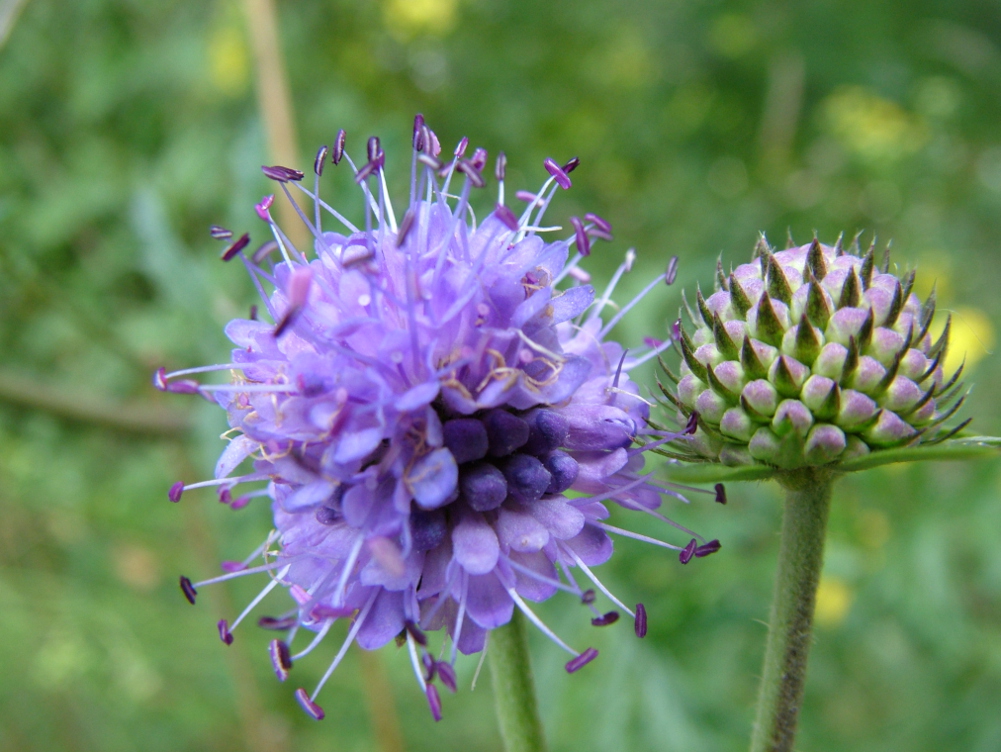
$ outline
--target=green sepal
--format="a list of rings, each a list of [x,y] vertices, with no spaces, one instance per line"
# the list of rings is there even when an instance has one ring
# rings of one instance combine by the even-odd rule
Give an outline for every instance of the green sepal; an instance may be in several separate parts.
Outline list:
[[[822,404],[817,409],[812,411],[816,419],[822,421],[833,421],[837,416],[840,410],[841,390],[840,386],[835,382],[833,387],[830,391]]]
[[[767,258],[767,289],[771,297],[779,300],[787,305],[791,304],[793,292],[790,284],[778,262],[775,259],[773,255]]]
[[[951,312],[947,317],[942,333],[939,338],[931,347],[928,353],[931,357],[936,357],[940,352],[945,357],[948,347],[951,328]]]
[[[663,395],[670,403],[673,406],[686,415],[690,414],[691,409],[684,405],[672,390],[668,389],[658,378],[656,381],[658,387]]]
[[[755,245],[752,254],[751,261],[767,256],[771,255],[774,249],[768,244],[767,239],[764,233],[760,233],[758,240]]]
[[[865,256],[859,270],[859,275],[863,290],[868,289],[871,284],[872,277],[874,266],[874,253],[871,247]]]
[[[687,337],[683,337],[680,342],[682,354],[686,364],[694,376],[704,383],[707,379],[707,368],[695,358],[694,352],[691,346],[691,341]]]
[[[740,356],[740,349],[727,332],[718,314],[713,314],[712,327],[714,339],[717,348],[725,360],[737,360]]]
[[[737,279],[731,274],[729,280],[729,288],[731,305],[736,313],[742,318],[746,316],[752,305],[751,301]]]
[[[769,293],[766,289],[762,294],[758,304],[756,326],[758,337],[767,343],[776,347],[780,347],[784,332],[784,327],[773,307]]]
[[[916,276],[916,270],[912,270],[903,277],[903,297],[905,304],[908,299],[913,288]]]
[[[843,244],[844,232],[842,231],[839,235],[833,247],[836,257],[840,257],[845,253]]]
[[[851,384],[859,364],[859,351],[858,344],[853,336],[849,338],[847,353],[842,370],[841,378],[839,382],[842,387],[849,387]]]
[[[740,395],[732,391],[719,380],[711,366],[706,368],[707,378],[707,382],[711,389],[732,405],[737,404]]]
[[[832,312],[824,292],[816,278],[811,274],[808,284],[809,284],[806,310],[807,316],[813,324],[822,330],[826,328],[831,317]]]
[[[797,384],[795,379],[787,364],[787,356],[783,355],[779,355],[775,367],[775,373],[771,381],[777,392],[781,395],[788,398],[798,397],[803,384]]]
[[[745,374],[749,380],[762,379],[766,379],[768,374],[768,368],[761,362],[753,348],[750,337],[745,337],[740,350],[740,361]]]
[[[863,231],[861,230],[857,232],[849,246],[847,253],[848,253],[857,257],[861,255],[859,240],[861,236]]]
[[[806,261],[807,266],[817,280],[822,280],[826,275],[828,270],[826,260],[820,243],[815,235],[809,249]]]
[[[957,383],[965,368],[965,357],[951,378],[936,391],[936,398],[943,394]],[[936,358],[933,364],[937,366],[938,361],[943,355],[941,352]],[[929,374],[933,373],[933,369],[930,368],[921,380],[923,381]]]
[[[716,272],[716,290],[720,290],[729,291],[729,287],[727,281],[727,276],[724,271],[722,263],[722,256],[720,256],[717,261]]]
[[[937,281],[933,286],[929,295],[921,309],[920,319],[919,319],[922,333],[918,339],[919,343],[928,330],[932,322],[936,309],[936,293]]]
[[[748,465],[737,467],[729,467],[713,462],[703,462],[683,465],[665,465],[666,473],[670,481],[682,483],[707,483],[764,480],[772,478],[779,474],[779,469],[766,465]]]
[[[806,313],[804,313],[797,328],[795,343],[795,358],[802,363],[812,364],[821,351],[822,343],[810,322]]]
[[[874,328],[874,321],[875,315],[873,310],[870,306],[867,316],[859,330],[858,335],[858,345],[860,352],[864,353],[870,345]]]
[[[856,307],[860,301],[861,297],[861,281],[858,276],[857,272],[853,266],[850,272],[845,279],[837,305],[838,308],[851,307]]]
[[[882,325],[889,328],[895,324],[903,307],[904,301],[902,287],[898,279],[895,284],[894,292],[886,318]]]
[[[706,326],[710,328],[713,326],[713,314],[708,308],[704,297],[701,292],[700,288],[697,283],[696,299],[697,309],[702,319]]]
[[[660,354],[658,354],[657,359],[660,366],[662,370],[671,381],[676,385],[679,383],[680,379],[669,367],[663,360]]]

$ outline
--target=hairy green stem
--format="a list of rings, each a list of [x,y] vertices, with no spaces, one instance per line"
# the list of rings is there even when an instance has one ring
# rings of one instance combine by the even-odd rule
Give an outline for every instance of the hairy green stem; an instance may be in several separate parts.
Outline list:
[[[498,721],[506,752],[545,752],[546,746],[536,701],[524,618],[516,608],[510,623],[490,631],[488,651]]]
[[[827,470],[807,469],[783,476],[780,480],[787,491],[782,527],[779,556],[762,679],[750,752],[790,752],[793,748],[799,711],[802,701],[808,655],[812,637],[812,624],[817,590],[823,559],[823,552],[834,474]]]

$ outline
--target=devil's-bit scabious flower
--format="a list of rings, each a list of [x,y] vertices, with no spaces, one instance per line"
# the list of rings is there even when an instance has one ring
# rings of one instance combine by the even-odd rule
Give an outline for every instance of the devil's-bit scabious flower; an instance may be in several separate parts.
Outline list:
[[[646,634],[646,609],[630,609],[605,588],[590,569],[612,556],[611,532],[681,551],[682,562],[720,548],[681,527],[688,545],[673,545],[608,525],[607,501],[669,521],[656,511],[664,494],[680,498],[678,490],[642,472],[644,451],[682,437],[685,431],[656,431],[647,425],[649,407],[628,373],[671,343],[651,342],[634,354],[606,337],[641,296],[674,279],[675,260],[632,301],[604,320],[616,283],[634,262],[632,250],[598,299],[578,263],[590,253],[592,239],[611,240],[611,226],[596,214],[571,218],[571,237],[545,243],[541,221],[557,189],[569,189],[576,158],[563,166],[547,158],[548,179],[538,193],[517,193],[526,206],[519,217],[504,202],[505,157],[499,154],[495,168],[498,202],[478,224],[469,203],[471,190],[484,186],[488,154],[462,140],[450,159],[442,161],[437,138],[418,115],[415,125],[409,203],[398,221],[382,175],[385,157],[377,139],[369,139],[367,161],[357,169],[344,150],[344,135],[317,153],[312,191],[302,185],[304,173],[285,167],[263,168],[286,194],[297,188],[315,203],[311,215],[299,212],[315,239],[312,255],[295,248],[270,217],[271,196],[255,207],[275,238],[251,254],[247,234],[225,248],[223,260],[239,258],[251,275],[271,323],[251,317],[230,322],[225,331],[235,345],[231,363],[155,375],[159,389],[208,395],[227,411],[232,430],[212,481],[171,487],[172,502],[193,486],[216,486],[220,500],[237,509],[256,497],[271,498],[276,530],[244,562],[223,562],[224,575],[196,584],[182,577],[182,591],[192,603],[201,585],[255,573],[267,573],[270,582],[233,622],[219,621],[220,638],[228,644],[236,627],[272,588],[286,587],[294,603],[286,613],[258,620],[261,626],[287,632],[269,646],[279,680],[318,645],[338,618],[352,621],[345,643],[313,692],[295,692],[303,708],[316,719],[324,717],[315,697],[352,642],[373,650],[396,638],[409,647],[415,675],[437,720],[442,712],[435,679],[454,692],[456,654],[484,651],[489,631],[508,622],[516,608],[571,656],[566,671],[574,672],[598,655],[592,647],[578,652],[555,635],[528,607],[563,590],[589,606],[596,626],[613,624],[619,611],[599,612],[590,583],[633,620],[637,636]],[[319,181],[327,161],[349,163],[366,201],[363,222],[358,226],[319,199]],[[426,631],[446,629],[451,645],[447,660],[433,658]],[[232,384],[207,386],[188,377],[207,371],[233,371]],[[332,216],[343,232],[323,230],[324,214]],[[213,226],[212,236],[231,241],[232,232]],[[253,470],[233,475],[250,458]]]
[[[833,248],[817,242],[776,252],[761,237],[751,261],[725,274],[720,263],[717,268],[717,290],[707,298],[696,292],[696,310],[687,309],[695,328],[690,336],[678,322],[675,326],[681,355],[680,378],[668,372],[677,390],[663,389],[685,419],[697,415],[696,439],[677,449],[686,459],[716,459],[727,465],[761,464],[787,470],[840,463],[877,450],[945,441],[965,426],[941,428],[960,407],[965,397],[960,379],[962,368],[947,377],[942,367],[949,340],[949,322],[935,341],[929,333],[935,309],[934,292],[923,305],[912,291],[914,271],[901,278],[889,273],[889,253],[878,267],[872,247],[863,255],[855,242],[847,252],[839,241]]]

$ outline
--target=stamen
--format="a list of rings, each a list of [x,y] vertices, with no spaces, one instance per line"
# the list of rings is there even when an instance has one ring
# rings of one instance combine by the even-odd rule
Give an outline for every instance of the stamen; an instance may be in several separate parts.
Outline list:
[[[422,691],[426,689],[427,682],[433,680],[433,658],[432,661],[432,668],[429,672],[427,680],[423,677],[420,664],[421,662],[418,656],[416,644],[412,637],[408,632],[406,639],[408,650],[411,660],[413,670]]]
[[[259,265],[273,253],[274,251],[279,249],[278,242],[272,239],[260,245],[253,253],[251,259],[255,265]]]
[[[477,147],[474,152],[470,160],[471,165],[479,172],[482,172],[487,163],[488,155],[487,150],[481,147]]]
[[[361,628],[374,602],[380,591],[376,590],[369,599],[349,631],[347,636],[341,648],[328,668],[326,672],[320,680],[310,699],[314,700],[339,663],[342,659]]]
[[[281,640],[275,639],[269,643],[268,649],[277,678],[284,683],[288,677],[289,671],[293,665],[288,644]]]
[[[293,614],[285,617],[272,617],[266,616],[258,618],[258,626],[261,628],[274,631],[284,631],[292,627],[297,624],[298,620],[297,616]]]
[[[578,167],[580,163],[580,159],[575,156],[565,163],[562,168],[564,172],[569,173],[573,171]]]
[[[544,167],[553,177],[561,188],[565,190],[569,189],[572,184],[567,172],[551,158],[544,159]]]
[[[424,138],[425,122],[422,113],[417,113],[414,118],[414,122],[412,138],[413,148],[417,151],[423,150],[424,145]]]
[[[262,166],[262,171],[266,177],[275,181],[282,183],[289,181],[297,181],[303,179],[304,173],[295,169],[277,165],[273,166]]]
[[[405,623],[405,628],[407,632],[414,640],[417,644],[423,647],[427,647],[428,641],[426,635],[413,621],[408,619]]]
[[[214,224],[210,226],[210,234],[213,239],[222,240],[227,240],[231,238],[233,234],[232,230]]]
[[[634,630],[637,637],[644,638],[647,633],[647,612],[643,603],[637,603],[634,624]]]
[[[179,502],[185,488],[183,481],[178,481],[171,486],[168,493],[168,497],[170,501],[175,503]]]
[[[243,250],[250,243],[250,236],[248,233],[244,233],[240,238],[223,250],[220,256],[222,261],[227,262],[231,260],[235,255]]]
[[[590,623],[594,626],[607,626],[613,624],[619,620],[619,613],[615,611],[610,611],[600,616],[592,619]]]
[[[201,587],[218,583],[239,577],[270,571],[282,567],[289,566],[284,562],[272,562],[259,566],[245,569],[237,572],[229,573],[195,583],[194,587]]]
[[[190,580],[190,579],[185,576],[180,576],[179,581],[182,592],[187,600],[193,605],[196,603],[197,590]]]
[[[505,153],[501,150],[496,158],[495,171],[495,176],[499,183],[505,181],[507,160]]]
[[[413,208],[409,208],[405,214],[399,228],[396,241],[396,245],[399,249],[403,245],[416,217],[415,212]]]
[[[270,222],[271,220],[269,210],[274,200],[274,195],[272,194],[264,197],[254,207],[259,218],[266,222]]]
[[[567,673],[573,673],[594,660],[599,654],[597,650],[593,648],[587,648],[584,652],[567,662],[565,666]]]
[[[727,503],[727,499],[724,485],[721,483],[717,483],[714,488],[715,490],[715,502],[725,505]]]
[[[612,233],[612,227],[608,221],[596,214],[588,212],[584,216],[584,220],[591,222],[599,229],[606,233]]]
[[[720,550],[721,544],[719,540],[715,539],[699,546],[695,549],[694,555],[699,558],[701,558],[712,554]]]
[[[497,203],[495,209],[495,213],[498,218],[506,226],[513,231],[517,231],[519,228],[518,218],[513,211],[501,203]]]
[[[693,538],[681,551],[679,555],[679,560],[682,564],[686,564],[694,557],[697,546],[697,540]]]
[[[586,605],[592,604],[596,599],[596,592],[592,589],[588,589],[581,594],[581,602]]]
[[[668,264],[664,278],[665,284],[669,286],[674,283],[677,273],[679,261],[677,256],[672,256]]]
[[[581,594],[580,589],[569,586],[559,581],[538,573],[523,565],[505,556],[504,559],[508,565],[517,571],[535,580],[575,595],[579,595],[583,598],[586,594]]]
[[[436,687],[432,684],[426,684],[426,697],[427,697],[431,713],[435,721],[437,722],[442,720],[442,710],[440,698]]]
[[[573,558],[574,562],[605,596],[631,616],[634,616],[633,612],[621,601],[613,595],[594,574],[591,570],[569,546],[561,546],[561,548]]]
[[[217,624],[220,639],[227,645],[231,645],[233,641],[233,637],[229,629],[227,619],[222,619]]]
[[[454,668],[450,663],[444,662],[436,662],[436,668],[442,682],[452,693],[456,693],[457,689],[457,679]]]
[[[292,565],[288,565],[273,578],[245,608],[237,618],[230,629],[235,630],[247,615],[275,588],[288,573]]]
[[[316,720],[323,720],[325,716],[323,709],[310,698],[304,689],[300,688],[295,691],[295,697],[305,712]]]
[[[468,146],[469,141],[468,137],[463,136],[461,139],[456,148],[454,152],[454,156],[458,159],[463,157]]]
[[[623,536],[669,549],[677,551],[682,551],[681,547],[664,542],[654,538],[612,526],[599,521],[591,523],[607,532]]]
[[[575,234],[575,241],[578,251],[582,256],[587,257],[590,253],[590,241],[584,229],[583,224],[579,218],[575,216],[570,216],[570,222],[574,228]]]
[[[578,658],[580,654],[564,642],[530,609],[513,588],[505,588],[514,602],[530,621],[552,641],[566,651]]]
[[[314,160],[314,172],[317,177],[321,177],[325,164],[326,157],[328,152],[328,148],[326,145],[322,145],[319,149]]]
[[[332,163],[336,166],[341,160],[344,154],[344,150],[346,138],[346,133],[343,128],[338,130],[337,134],[335,138],[331,156]]]
[[[375,160],[381,152],[380,141],[378,137],[372,135],[367,142],[367,155],[370,162]]]

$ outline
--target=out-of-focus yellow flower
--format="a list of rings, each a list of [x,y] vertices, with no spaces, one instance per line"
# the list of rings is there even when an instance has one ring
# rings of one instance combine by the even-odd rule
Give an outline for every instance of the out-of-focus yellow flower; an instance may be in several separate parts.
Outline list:
[[[385,23],[389,31],[396,37],[404,40],[420,34],[444,35],[454,28],[456,20],[458,0],[387,0],[383,9]]]
[[[971,368],[985,356],[990,354],[995,340],[994,325],[982,310],[969,307],[960,307],[949,310],[952,316],[949,346],[944,363],[946,377],[950,376],[961,363],[965,356],[967,370]],[[934,339],[941,334],[945,321],[945,316],[937,316],[931,331]]]
[[[864,158],[873,160],[894,159],[915,152],[929,140],[927,130],[920,120],[897,104],[859,86],[839,88],[827,98],[822,106],[825,123],[829,131],[850,151]]]
[[[815,613],[815,622],[817,626],[831,628],[839,626],[845,619],[850,609],[854,596],[850,587],[843,579],[832,576],[822,576],[817,591]]]
[[[238,28],[230,26],[216,28],[209,40],[209,75],[213,86],[221,92],[230,96],[238,96],[245,91],[249,82],[249,57],[245,37]]]

